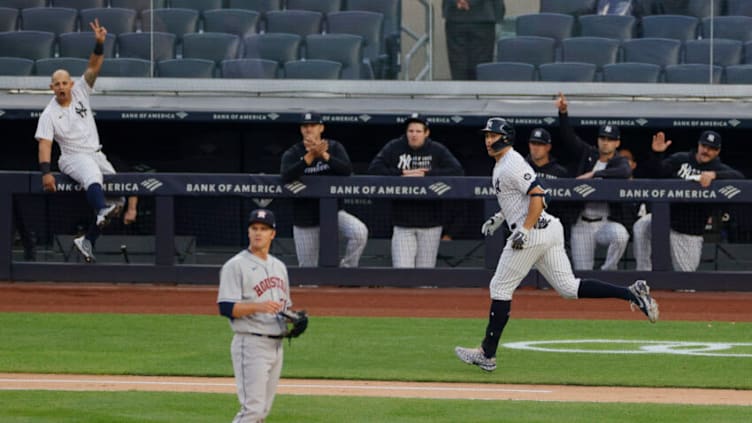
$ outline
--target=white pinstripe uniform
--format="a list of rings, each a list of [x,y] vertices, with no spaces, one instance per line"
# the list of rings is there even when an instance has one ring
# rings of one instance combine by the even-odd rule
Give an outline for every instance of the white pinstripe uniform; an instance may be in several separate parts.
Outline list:
[[[366,246],[368,235],[368,230],[366,225],[356,217],[348,213],[344,210],[339,210],[337,216],[338,230],[341,240],[346,241],[344,254],[340,261],[340,267],[358,267],[360,258]],[[293,225],[293,234],[298,264],[301,267],[317,267],[319,261],[320,227],[316,226],[308,227]]]
[[[239,400],[241,408],[232,423],[247,423],[263,421],[271,409],[281,373],[283,358],[282,340],[281,335],[286,329],[286,322],[276,314],[258,313],[231,319],[230,324],[235,334],[232,341],[231,353]],[[239,253],[225,263],[221,270],[217,303],[230,302],[239,303],[277,301],[283,301],[287,309],[293,305],[289,293],[289,281],[286,266],[278,259],[270,255],[264,260],[245,250]]]
[[[490,295],[493,300],[511,301],[514,291],[534,265],[550,284],[565,298],[577,298],[580,279],[575,278],[564,247],[563,228],[558,218],[543,211],[537,224],[529,233],[529,237],[522,250],[512,249],[511,238],[507,241],[490,284]],[[526,219],[530,198],[527,193],[531,186],[536,180],[536,174],[520,154],[511,148],[497,161],[493,171],[492,182],[500,207],[500,214],[512,228],[520,227]]]

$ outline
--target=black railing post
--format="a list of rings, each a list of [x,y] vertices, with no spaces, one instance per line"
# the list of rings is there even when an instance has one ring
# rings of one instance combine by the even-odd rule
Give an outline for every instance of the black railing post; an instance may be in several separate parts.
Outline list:
[[[338,221],[338,200],[335,198],[321,198],[319,207],[320,209],[320,217],[319,256],[319,267],[338,267],[339,263],[339,244]]]
[[[175,249],[174,212],[174,196],[155,196],[156,222],[155,259],[156,265],[170,266],[174,266]]]

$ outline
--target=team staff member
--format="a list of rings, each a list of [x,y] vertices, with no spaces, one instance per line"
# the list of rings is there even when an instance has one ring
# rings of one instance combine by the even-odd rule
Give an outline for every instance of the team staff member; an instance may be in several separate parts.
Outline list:
[[[303,140],[289,148],[282,156],[280,173],[283,180],[289,182],[311,175],[330,175],[349,176],[352,172],[352,164],[344,147],[338,141],[322,138],[325,127],[320,114],[308,112],[302,115],[300,130]],[[294,199],[293,232],[299,267],[318,267],[319,255],[320,220],[318,199]],[[340,208],[337,215],[339,234],[346,239],[345,255],[340,262],[340,267],[357,267],[368,239],[368,229],[362,221]]]
[[[686,152],[676,153],[664,159],[664,154],[673,141],[667,140],[663,132],[659,132],[653,136],[651,157],[644,165],[647,177],[660,178],[675,178],[696,181],[704,188],[709,187],[712,181],[718,179],[744,179],[744,174],[721,162],[719,155],[721,150],[722,142],[721,136],[715,131],[707,130],[701,134],[696,149]],[[713,210],[713,205],[704,203],[687,206],[675,205],[670,208],[670,248],[672,264],[675,270],[688,272],[697,270],[701,257],[705,226]],[[646,214],[633,225],[634,243],[634,252],[637,270],[652,271],[651,252],[651,230],[652,214]]]
[[[91,25],[96,42],[83,76],[75,83],[68,72],[62,69],[56,70],[52,75],[51,89],[54,93],[54,97],[45,108],[39,118],[35,137],[38,141],[38,157],[44,191],[55,192],[55,179],[51,172],[51,154],[53,140],[58,142],[61,152],[58,163],[61,172],[78,182],[86,191],[87,203],[96,211],[96,218],[86,234],[74,239],[74,244],[87,262],[93,262],[95,258],[93,252],[94,245],[103,228],[112,216],[116,215],[123,206],[124,199],[106,200],[102,188],[104,174],[116,174],[115,169],[103,153],[90,103],[90,96],[103,62],[103,45],[108,31],[95,20]]]
[[[608,246],[606,259],[601,267],[602,270],[616,270],[619,262],[625,251],[629,240],[629,233],[620,220],[624,219],[623,208],[618,204],[611,204],[604,202],[586,202],[571,230],[571,241],[572,259],[575,270],[592,270],[594,263],[594,251],[597,244]],[[627,179],[632,175],[627,159],[616,153],[620,143],[620,132],[618,127],[611,125],[600,126],[598,134],[597,147],[585,143],[574,131],[569,121],[568,112],[568,104],[564,95],[560,93],[556,103],[559,112],[560,132],[563,146],[575,160],[579,160],[576,170],[577,179],[608,178],[620,178]]]
[[[227,261],[221,269],[217,303],[220,314],[228,318],[234,334],[231,346],[231,353],[238,398],[241,408],[234,419],[233,423],[254,423],[263,421],[270,412],[280,377],[283,361],[283,340],[287,322],[277,314],[291,307],[288,273],[284,263],[268,253],[276,233],[275,215],[267,209],[256,209],[250,214],[248,228],[249,247]]]
[[[459,359],[466,363],[478,366],[485,371],[493,371],[496,367],[496,354],[501,335],[509,318],[513,292],[534,265],[563,298],[618,298],[629,301],[639,307],[652,323],[657,321],[659,313],[657,302],[650,296],[648,284],[641,279],[628,287],[617,286],[596,280],[575,278],[565,251],[562,225],[558,219],[544,210],[546,206],[546,195],[533,170],[513,148],[515,137],[514,127],[503,118],[490,118],[484,127],[486,153],[496,161],[491,181],[501,210],[484,223],[481,230],[485,235],[492,235],[501,225],[502,220],[506,220],[513,232],[507,241],[490,284],[491,303],[488,323],[484,339],[478,348],[455,347],[455,352]]]
[[[496,40],[496,24],[502,22],[505,14],[505,6],[503,0],[442,0],[442,9],[445,25],[448,55],[452,80],[476,80],[476,66],[481,63],[492,62]]]
[[[369,165],[368,173],[379,175],[413,177],[436,176],[462,176],[464,172],[459,162],[445,146],[429,138],[430,132],[427,120],[415,112],[405,120],[405,134],[388,142],[380,151]],[[440,201],[413,200],[396,200],[392,202],[393,222],[393,233],[391,243],[392,262],[394,268],[435,268],[442,230],[442,205]]]

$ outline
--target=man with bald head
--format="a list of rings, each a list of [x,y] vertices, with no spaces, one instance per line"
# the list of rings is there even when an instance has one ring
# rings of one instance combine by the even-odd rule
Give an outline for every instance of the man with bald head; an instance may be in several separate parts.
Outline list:
[[[94,262],[93,246],[101,230],[122,208],[125,199],[106,199],[102,187],[104,174],[114,174],[115,170],[103,153],[89,100],[96,79],[103,63],[103,46],[108,31],[96,20],[90,24],[95,38],[95,44],[86,69],[82,77],[74,81],[65,69],[56,70],[52,75],[50,87],[55,96],[48,104],[40,116],[35,136],[38,141],[38,156],[44,190],[50,192],[56,191],[55,179],[51,172],[51,156],[53,140],[58,142],[61,152],[58,162],[60,171],[75,180],[85,189],[87,201],[96,214],[96,218],[86,233],[74,239],[74,244],[86,262]]]

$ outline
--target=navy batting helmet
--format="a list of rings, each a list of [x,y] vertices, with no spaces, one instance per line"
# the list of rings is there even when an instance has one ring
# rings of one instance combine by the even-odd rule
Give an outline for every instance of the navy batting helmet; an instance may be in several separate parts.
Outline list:
[[[501,138],[490,146],[495,151],[499,151],[505,147],[512,145],[515,141],[515,131],[514,126],[503,118],[495,117],[487,120],[486,125],[480,132],[490,132],[500,134]]]

